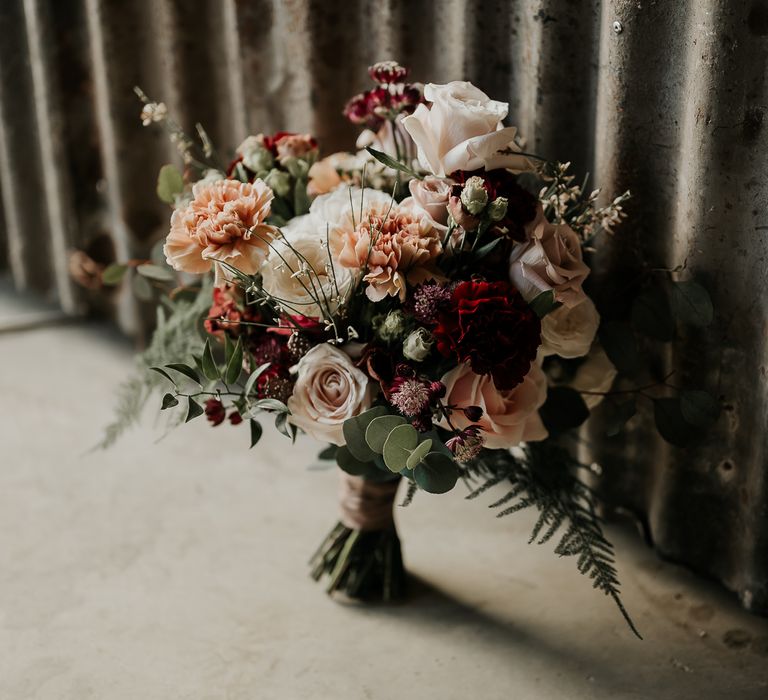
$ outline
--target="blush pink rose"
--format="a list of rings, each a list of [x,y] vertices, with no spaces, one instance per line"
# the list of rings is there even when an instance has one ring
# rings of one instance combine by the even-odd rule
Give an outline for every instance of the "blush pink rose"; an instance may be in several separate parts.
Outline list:
[[[526,300],[531,301],[543,292],[553,290],[556,301],[560,302],[569,307],[574,307],[587,297],[581,286],[591,270],[583,261],[581,243],[577,234],[566,224],[551,224],[540,214],[534,222],[529,242],[515,244],[510,256],[510,279]]]
[[[537,411],[546,400],[547,386],[546,376],[535,361],[524,379],[511,390],[498,391],[489,375],[476,375],[467,364],[460,364],[442,377],[441,381],[446,387],[445,403],[459,407],[478,406],[483,409],[483,415],[479,421],[473,422],[467,419],[461,411],[452,411],[451,421],[459,430],[477,424],[481,429],[485,447],[493,449],[506,449],[524,442],[544,440],[548,434]],[[449,427],[444,417],[438,424],[445,428]]]
[[[221,260],[248,274],[256,273],[265,259],[271,238],[277,229],[263,222],[269,216],[273,191],[260,179],[251,184],[228,179],[211,182],[197,182],[192,189],[193,199],[186,207],[174,211],[171,218],[171,229],[165,242],[164,251],[168,264],[177,270],[192,273],[204,273],[210,270],[214,260]],[[217,265],[216,270],[218,280],[221,266]]]
[[[421,180],[414,178],[409,181],[409,189],[414,202],[425,212],[442,231],[447,231],[448,217],[448,204],[453,181],[447,178],[440,178],[428,176]]]

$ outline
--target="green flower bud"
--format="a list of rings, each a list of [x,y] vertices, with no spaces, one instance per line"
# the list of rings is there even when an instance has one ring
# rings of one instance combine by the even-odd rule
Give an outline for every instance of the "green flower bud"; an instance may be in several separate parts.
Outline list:
[[[274,163],[274,159],[269,150],[261,146],[256,146],[249,149],[243,153],[243,164],[252,171],[257,172],[271,169]]]
[[[490,204],[488,208],[488,216],[490,220],[495,222],[503,219],[507,213],[508,205],[508,200],[504,197],[498,197],[492,202]]]
[[[434,344],[434,339],[431,333],[427,329],[420,327],[411,332],[406,338],[403,344],[403,354],[405,358],[418,362],[422,362],[429,354]]]
[[[306,177],[310,166],[306,160],[296,157],[290,157],[282,158],[281,163],[295,179]]]
[[[484,185],[484,181],[479,176],[472,176],[466,181],[460,197],[462,203],[469,213],[475,215],[480,214],[488,203],[488,195]]]
[[[264,181],[274,192],[277,196],[284,197],[288,195],[291,190],[291,176],[282,170],[273,169],[265,176]]]
[[[386,342],[390,342],[398,340],[405,334],[406,321],[403,312],[399,310],[390,311],[384,318],[379,317],[377,332],[380,338]]]

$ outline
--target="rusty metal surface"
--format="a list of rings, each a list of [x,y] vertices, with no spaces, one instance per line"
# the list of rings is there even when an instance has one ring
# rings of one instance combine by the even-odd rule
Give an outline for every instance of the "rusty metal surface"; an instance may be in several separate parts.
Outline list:
[[[768,188],[766,161],[768,0],[361,0],[341,3],[297,0],[10,0],[0,4],[0,264],[19,289],[35,289],[72,314],[97,301],[70,283],[66,251],[106,242],[118,258],[143,254],[166,228],[167,212],[154,197],[154,171],[176,156],[161,132],[140,127],[134,84],[166,103],[186,128],[201,120],[224,152],[234,147],[244,133],[284,129],[314,132],[327,151],[350,146],[356,132],[339,115],[346,97],[366,86],[366,65],[393,56],[412,66],[414,79],[438,82],[465,77],[511,105],[511,117],[526,137],[528,150],[572,161],[577,172],[588,171],[609,193],[632,189],[631,219],[597,271],[609,286],[645,260],[666,268],[686,262],[706,283],[715,298],[717,318],[710,330],[693,332],[661,360],[686,380],[716,388],[728,410],[700,447],[680,451],[639,427],[596,447],[596,458],[603,466],[602,487],[610,502],[644,518],[659,552],[718,579],[738,593],[747,608],[768,613],[768,483],[766,475],[768,288]],[[109,303],[123,330],[138,333],[148,312],[123,294]]]

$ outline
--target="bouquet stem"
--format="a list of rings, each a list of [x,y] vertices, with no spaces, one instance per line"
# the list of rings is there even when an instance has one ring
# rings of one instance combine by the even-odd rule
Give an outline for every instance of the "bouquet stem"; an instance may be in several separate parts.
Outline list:
[[[342,474],[340,495],[341,519],[328,534],[310,561],[312,579],[318,581],[326,575],[327,579],[326,589],[329,594],[342,593],[353,599],[390,601],[400,599],[404,595],[406,576],[402,558],[400,541],[395,528],[392,512],[399,479],[379,482]]]

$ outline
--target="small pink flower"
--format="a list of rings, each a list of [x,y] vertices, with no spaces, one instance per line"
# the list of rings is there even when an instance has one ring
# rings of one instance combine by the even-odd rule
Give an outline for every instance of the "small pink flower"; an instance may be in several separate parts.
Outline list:
[[[185,208],[174,210],[171,220],[171,229],[165,242],[164,251],[168,262],[174,269],[199,274],[210,270],[215,259],[226,262],[249,275],[258,271],[266,256],[270,240],[276,229],[264,222],[269,215],[273,192],[261,179],[247,184],[227,178],[213,182],[197,182],[192,189],[193,199]],[[216,271],[219,280],[220,268],[217,264]]]

